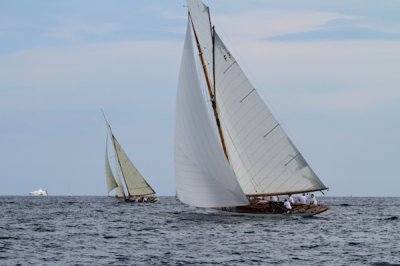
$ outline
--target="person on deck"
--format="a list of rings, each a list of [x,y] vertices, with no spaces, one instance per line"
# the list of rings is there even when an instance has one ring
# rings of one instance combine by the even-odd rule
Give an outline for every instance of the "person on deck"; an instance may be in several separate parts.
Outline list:
[[[291,205],[288,199],[285,199],[284,201],[284,205],[286,209],[290,212],[292,209]]]
[[[302,204],[306,204],[307,202],[307,198],[304,192],[300,197],[299,195],[299,203]]]
[[[294,204],[295,202],[291,194],[288,195],[288,201],[291,203],[289,204]]]
[[[318,205],[318,203],[314,195],[315,194],[311,194],[310,203],[310,205]]]

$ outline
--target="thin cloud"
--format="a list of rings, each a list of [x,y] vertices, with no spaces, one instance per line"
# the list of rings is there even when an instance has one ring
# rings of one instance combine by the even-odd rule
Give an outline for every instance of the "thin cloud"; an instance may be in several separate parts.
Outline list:
[[[216,15],[215,20],[217,25],[217,32],[220,26],[226,34],[237,41],[247,41],[261,40],[272,37],[277,36],[308,32],[323,29],[329,22],[341,19],[352,20],[360,19],[360,17],[330,12],[325,12],[303,11],[297,12],[276,10],[274,11],[260,11],[241,13],[234,15]]]
[[[47,33],[48,36],[59,39],[69,42],[74,43],[83,41],[89,38],[97,37],[106,36],[110,34],[116,33],[121,31],[121,27],[116,23],[111,23],[93,24],[81,21],[71,21],[66,23],[62,26],[51,28]]]
[[[70,47],[47,49],[34,49],[7,55],[0,55],[0,105],[2,109],[19,110],[58,108],[68,108],[72,104],[76,107],[98,106],[102,102],[116,102],[130,106],[133,98],[138,100],[137,105],[147,109],[151,107],[138,101],[143,95],[137,93],[140,89],[133,90],[132,86],[154,86],[154,92],[163,93],[166,84],[174,84],[179,63],[180,49],[180,42],[170,41],[138,41],[136,42],[117,42],[111,43],[78,45]]]
[[[364,26],[355,26],[351,25],[353,26],[326,27],[322,29],[305,32],[282,35],[274,36],[264,39],[267,41],[289,42],[308,41],[338,41],[361,40],[400,40],[400,33],[390,33],[383,31],[371,28]]]

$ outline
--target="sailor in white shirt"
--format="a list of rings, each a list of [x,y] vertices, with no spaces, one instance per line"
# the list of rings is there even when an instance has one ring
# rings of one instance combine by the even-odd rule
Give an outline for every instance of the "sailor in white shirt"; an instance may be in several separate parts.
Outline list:
[[[295,202],[291,194],[288,195],[288,201],[291,203],[289,204],[294,204]]]
[[[284,205],[287,210],[291,210],[292,208],[290,202],[287,200],[289,199],[285,199],[284,201]]]
[[[299,203],[302,204],[306,204],[307,202],[307,198],[304,192],[299,198]]]
[[[318,203],[314,195],[315,194],[311,194],[310,203],[310,205],[317,205]]]
[[[274,202],[278,202],[278,197],[274,195],[275,196],[270,196],[270,201]]]

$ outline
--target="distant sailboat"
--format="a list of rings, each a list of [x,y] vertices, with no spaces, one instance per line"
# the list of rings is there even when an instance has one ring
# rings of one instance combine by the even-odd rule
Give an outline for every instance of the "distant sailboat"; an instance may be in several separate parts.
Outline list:
[[[112,132],[111,127],[108,122],[104,117],[108,129],[108,133],[106,142],[105,161],[106,182],[108,193],[109,193],[116,188],[116,197],[121,200],[135,202],[155,202],[159,200],[154,196],[156,192],[152,188],[146,181],[139,171],[138,171],[120,145]],[[108,136],[110,136],[114,152],[115,166],[115,178],[109,161],[108,144]],[[123,181],[121,181],[121,175]]]
[[[39,189],[29,193],[29,195],[34,196],[48,196],[48,194],[47,190],[42,190],[44,189],[40,188]]]
[[[191,206],[214,208],[222,211],[257,214],[285,214],[289,212],[281,202],[266,201],[265,197],[303,193],[326,190],[327,188],[310,167],[267,107],[234,58],[211,25],[209,8],[199,0],[187,0],[188,10],[188,21],[179,77],[176,104],[175,139],[175,167],[177,194],[181,201]],[[313,215],[326,211],[328,207],[320,205],[299,205],[294,205],[290,213],[298,215]]]

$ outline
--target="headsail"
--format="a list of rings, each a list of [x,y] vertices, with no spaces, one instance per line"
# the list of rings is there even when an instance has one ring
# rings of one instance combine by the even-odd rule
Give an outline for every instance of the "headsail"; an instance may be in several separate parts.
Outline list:
[[[105,167],[106,177],[107,191],[108,193],[112,191],[114,188],[118,187],[118,185],[115,179],[111,169],[110,164],[108,157],[108,149],[107,145],[108,139],[108,135],[107,138],[106,144],[105,159]]]
[[[327,189],[320,180],[307,163],[277,121],[241,69],[237,62],[215,32],[215,74],[216,100],[231,164],[242,188],[246,194],[284,194]]]
[[[206,103],[201,91],[194,57],[194,53],[191,32],[191,25],[189,20],[187,29],[179,76],[175,116],[175,174],[176,178],[177,194],[180,200],[185,203],[193,206],[204,207],[219,207],[248,205],[248,202],[237,180],[233,171],[225,157],[221,146],[219,142],[208,114]]]

